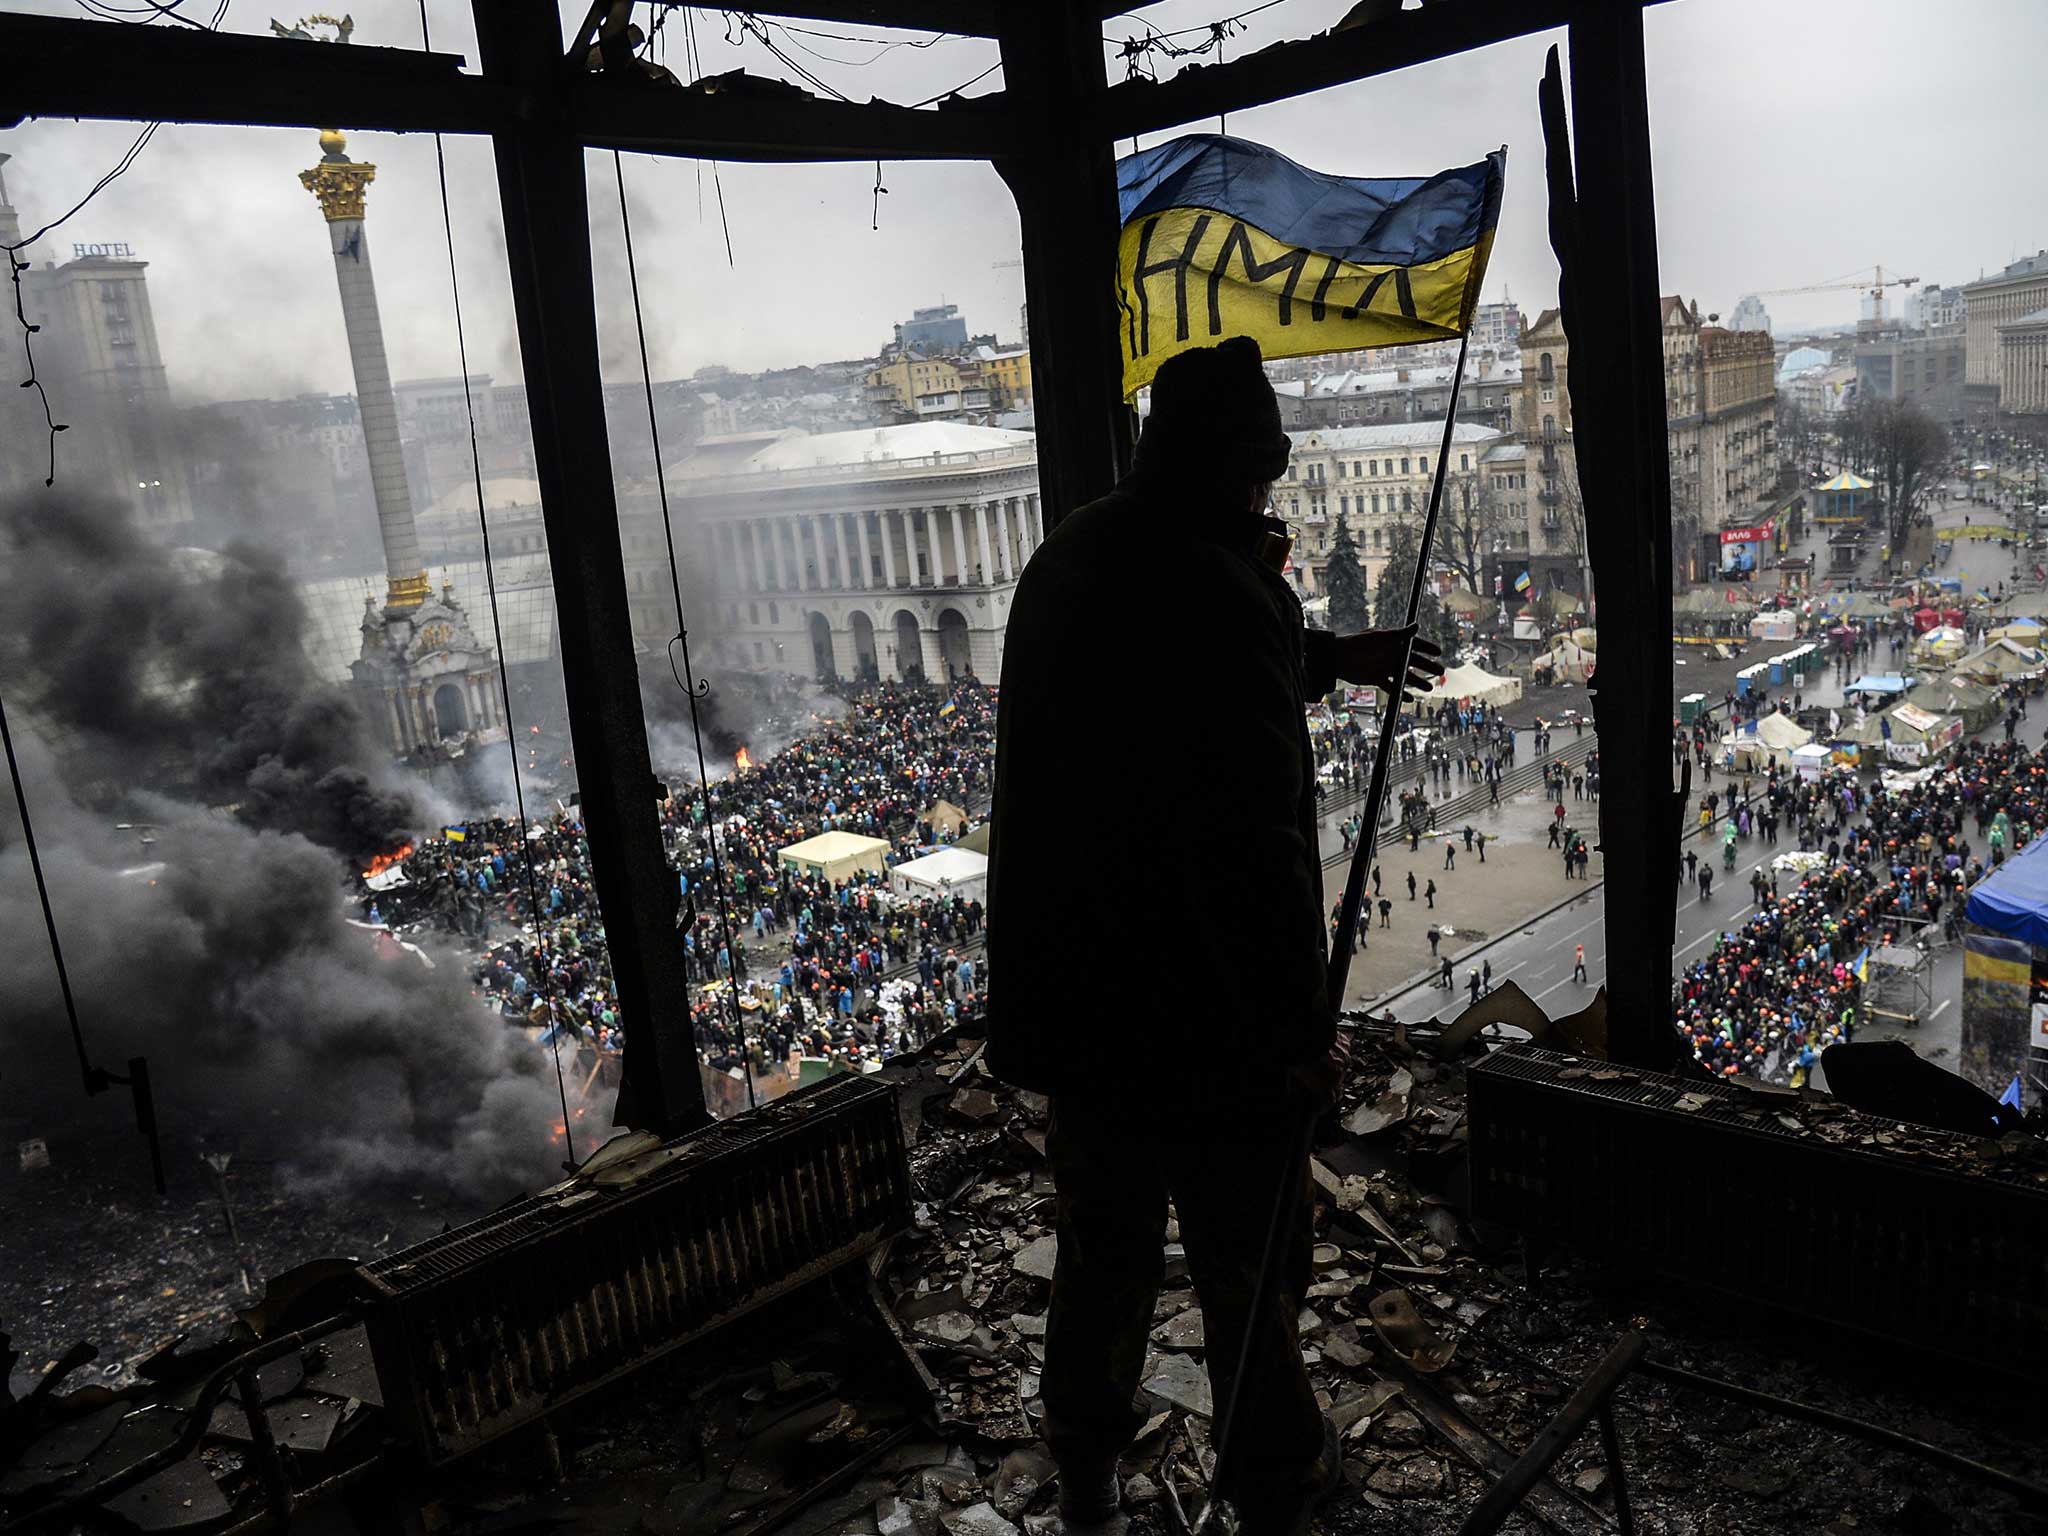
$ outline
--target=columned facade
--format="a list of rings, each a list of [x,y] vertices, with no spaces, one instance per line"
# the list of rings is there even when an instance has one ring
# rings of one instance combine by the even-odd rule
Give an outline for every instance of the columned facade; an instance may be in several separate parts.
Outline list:
[[[948,423],[921,423],[900,427],[792,438],[772,445],[739,471],[683,480],[676,523],[702,542],[701,568],[715,577],[715,613],[724,623],[709,638],[714,658],[735,666],[820,671],[827,646],[814,618],[829,630],[830,673],[842,679],[974,676],[993,683],[1000,671],[1003,630],[1015,585],[1042,537],[1034,444],[1029,434]]]

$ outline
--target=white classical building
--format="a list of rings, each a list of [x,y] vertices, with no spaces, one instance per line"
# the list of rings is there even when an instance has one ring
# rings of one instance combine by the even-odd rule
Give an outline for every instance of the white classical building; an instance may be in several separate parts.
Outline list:
[[[695,456],[677,469],[670,486],[678,527],[686,530],[710,579],[719,622],[710,626],[726,661],[830,677],[976,676],[991,682],[999,675],[1008,605],[1018,576],[1044,536],[1033,434],[948,421],[776,438],[743,457]]]

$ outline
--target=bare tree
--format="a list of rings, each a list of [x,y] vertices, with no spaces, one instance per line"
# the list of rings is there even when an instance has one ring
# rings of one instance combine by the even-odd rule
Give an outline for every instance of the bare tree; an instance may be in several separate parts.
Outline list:
[[[1922,407],[1909,402],[1875,401],[1859,408],[1859,414],[1867,414],[1871,465],[1881,490],[1887,517],[1888,538],[1896,558],[1919,500],[1939,474],[1948,457],[1948,431]]]
[[[1500,498],[1493,488],[1492,477],[1482,469],[1447,475],[1439,524],[1437,558],[1459,575],[1469,592],[1480,593],[1486,559],[1494,547],[1497,537],[1506,531],[1507,520]]]

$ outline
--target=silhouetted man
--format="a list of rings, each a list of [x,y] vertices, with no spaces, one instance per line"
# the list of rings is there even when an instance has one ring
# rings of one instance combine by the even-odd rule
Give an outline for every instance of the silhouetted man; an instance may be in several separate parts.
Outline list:
[[[1341,1075],[1326,962],[1313,758],[1303,710],[1340,678],[1386,686],[1400,669],[1404,634],[1305,635],[1299,601],[1279,571],[1264,510],[1291,448],[1253,342],[1238,340],[1178,355],[1159,370],[1134,470],[1114,493],[1063,518],[1027,565],[1008,614],[1001,692],[989,894],[990,1064],[1005,1079],[1053,1098],[1048,1152],[1058,1191],[1059,1246],[1045,1346],[1046,1437],[1060,1470],[1060,1510],[1069,1524],[1103,1521],[1118,1508],[1117,1459],[1144,1420],[1135,1400],[1162,1271],[1167,1200],[1174,1202],[1207,1333],[1207,1358],[1218,1416],[1226,1414],[1247,1333],[1250,1361],[1215,1487],[1238,1506],[1247,1533],[1292,1530],[1341,1473],[1337,1449],[1301,1362],[1295,1320],[1307,1283],[1311,1225],[1302,1126],[1333,1099]],[[1078,768],[1108,740],[1128,740],[1131,700],[1166,677],[1196,677],[1224,712],[1169,714],[1143,733],[1150,818],[1162,827],[1150,900],[1133,906],[1116,883],[1072,880],[1073,835],[1100,820],[1098,783]],[[1202,978],[1196,1010],[1131,1009],[1121,957],[1146,953],[1161,974]],[[1256,1318],[1251,1309],[1276,1198],[1292,1191],[1285,1243]],[[1419,677],[1435,675],[1435,648],[1416,645]],[[1138,1077],[1110,1068],[1114,1058],[1146,1063]]]

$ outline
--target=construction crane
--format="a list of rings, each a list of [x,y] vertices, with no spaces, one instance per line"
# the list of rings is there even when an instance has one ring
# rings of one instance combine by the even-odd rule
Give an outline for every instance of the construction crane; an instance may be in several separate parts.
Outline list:
[[[1754,293],[1758,297],[1849,290],[1871,292],[1881,309],[1886,287],[1912,287],[1921,281],[1917,277],[1891,275],[1880,265],[1873,269],[1873,275],[1866,278],[1857,273],[1845,278],[1817,284],[1770,290],[1759,290]]]

